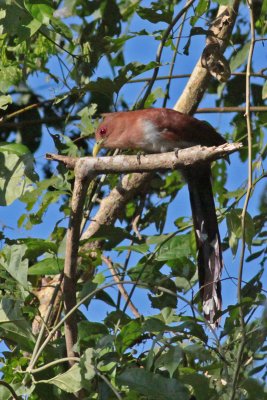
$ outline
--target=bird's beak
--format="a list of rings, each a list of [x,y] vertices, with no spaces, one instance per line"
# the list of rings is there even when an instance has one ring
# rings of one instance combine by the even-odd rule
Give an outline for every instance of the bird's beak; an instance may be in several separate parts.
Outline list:
[[[103,141],[104,140],[99,140],[101,141],[97,141],[94,146],[93,148],[93,152],[92,153],[93,157],[96,157],[102,147]]]

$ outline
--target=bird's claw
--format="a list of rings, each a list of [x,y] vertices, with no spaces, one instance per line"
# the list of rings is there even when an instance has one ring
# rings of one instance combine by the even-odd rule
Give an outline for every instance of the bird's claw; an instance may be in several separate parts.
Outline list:
[[[179,148],[175,148],[174,150],[176,158],[177,157],[178,159],[178,154],[180,149]]]
[[[144,156],[146,154],[144,152],[140,151],[138,151],[137,156],[137,160],[140,166],[141,162],[141,156]]]

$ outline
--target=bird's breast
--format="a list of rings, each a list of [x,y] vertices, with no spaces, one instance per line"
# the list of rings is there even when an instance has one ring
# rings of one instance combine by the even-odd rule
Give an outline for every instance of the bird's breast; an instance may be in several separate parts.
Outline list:
[[[157,153],[170,151],[174,149],[173,143],[165,139],[164,134],[166,130],[164,129],[158,129],[157,125],[152,122],[152,121],[147,119],[143,119],[141,123],[141,128],[143,133],[142,138],[140,145],[141,148],[149,152],[152,152]]]
[[[157,153],[164,152],[172,151],[175,149],[181,149],[193,146],[196,144],[185,140],[181,140],[178,135],[173,132],[171,132],[166,128],[160,128],[152,121],[148,119],[143,119],[141,122],[141,131],[144,133],[141,137],[141,141],[139,145],[140,148],[149,152]]]

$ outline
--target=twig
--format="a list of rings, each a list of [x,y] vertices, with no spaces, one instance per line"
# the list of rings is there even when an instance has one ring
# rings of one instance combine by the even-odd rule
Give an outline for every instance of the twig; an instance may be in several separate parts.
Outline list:
[[[96,373],[106,384],[113,392],[117,398],[117,399],[122,400],[122,398],[119,393],[107,378],[97,370],[96,369]]]
[[[175,63],[178,53],[180,43],[181,39],[182,32],[184,27],[185,19],[186,19],[187,11],[186,11],[183,16],[181,24],[179,28],[179,31],[178,36],[176,40],[176,44],[174,49],[172,59],[170,64],[169,77],[166,85],[166,89],[164,98],[163,102],[162,107],[166,107],[167,101],[169,98],[169,94],[170,86],[172,81],[172,77]]]
[[[132,226],[133,230],[134,231],[136,235],[139,240],[142,240],[142,237],[139,231],[138,227],[138,223],[140,219],[140,214],[139,214],[137,215],[136,215],[132,222]]]
[[[74,169],[76,165],[77,159],[73,157],[61,155],[59,154],[55,155],[55,154],[48,153],[45,155],[46,159],[56,161],[62,162],[67,168],[72,170]]]
[[[190,78],[191,74],[175,74],[173,75],[162,75],[157,77],[156,80],[157,81],[161,80],[178,79]],[[134,83],[139,83],[146,82],[152,80],[151,76],[146,78],[136,78],[131,80],[127,82],[127,84]],[[257,72],[259,73],[251,73],[251,76],[260,78],[267,79],[267,75],[262,72]],[[246,77],[246,73],[244,72],[233,72],[232,71],[231,76],[241,76]]]
[[[227,113],[238,112],[245,113],[246,111],[246,107],[241,107],[243,106],[237,107],[233,107],[235,106],[231,107],[214,107],[208,108],[210,107],[204,108],[198,108],[196,111],[196,113]],[[267,110],[267,106],[251,106],[250,108],[250,112],[266,112]]]
[[[53,307],[63,280],[63,274],[61,274],[59,280],[58,284],[55,287],[52,298],[51,297],[50,303],[48,308],[44,319],[43,320],[34,349],[29,364],[28,369],[32,369],[34,366],[36,362],[36,356],[44,334],[44,331],[48,323]]]
[[[121,294],[124,298],[129,306],[133,314],[136,318],[140,318],[142,316],[141,315],[130,299],[128,294],[123,285],[119,277],[116,272],[110,259],[102,255],[101,257],[104,262],[108,267],[113,277],[114,281],[116,281],[118,284],[118,288]]]
[[[246,76],[246,119],[248,134],[248,175],[247,192],[241,217],[242,233],[242,243],[239,267],[237,290],[237,295],[239,306],[239,311],[241,331],[241,339],[238,350],[235,371],[234,370],[232,392],[230,400],[235,400],[240,370],[242,365],[242,361],[246,338],[246,329],[244,317],[244,313],[242,304],[242,282],[246,242],[246,214],[251,194],[252,188],[252,131],[250,109],[250,97],[251,95],[250,78],[255,40],[255,24],[253,10],[253,5],[251,0],[247,0],[247,4],[249,9],[250,19],[250,23],[251,39],[247,63]]]
[[[91,298],[92,298],[99,292],[111,287],[118,285],[118,282],[110,282],[112,283],[105,284],[89,293],[78,302],[76,304],[58,323],[58,324],[54,326],[38,350],[36,355],[36,359],[38,359],[44,349],[51,339],[55,333],[68,318],[85,302]],[[192,302],[178,293],[175,293],[168,289],[160,286],[155,286],[155,289],[169,294],[183,301],[191,307],[194,307],[195,313],[200,317],[202,322],[208,327],[214,336],[218,349],[221,349],[219,339],[214,329],[210,325],[209,321],[203,318],[201,313],[198,308],[193,305]],[[120,281],[120,283],[124,285],[128,284],[136,286],[137,285],[142,288],[151,289],[148,285],[142,282],[132,281],[128,280]],[[31,374],[31,369],[27,371]]]
[[[30,372],[31,374],[35,374],[43,371],[49,368],[59,364],[71,361],[75,362],[79,362],[80,360],[80,358],[78,357],[71,357],[73,358],[67,357],[63,357],[65,358],[57,359],[40,367],[35,369],[31,369]]]

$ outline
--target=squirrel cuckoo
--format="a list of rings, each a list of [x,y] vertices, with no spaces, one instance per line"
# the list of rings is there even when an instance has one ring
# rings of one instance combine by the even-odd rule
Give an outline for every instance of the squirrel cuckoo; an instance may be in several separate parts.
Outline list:
[[[208,146],[217,146],[226,143],[225,139],[214,130],[210,125],[191,116],[167,108],[157,108],[133,111],[104,114],[104,119],[97,129],[96,134],[96,142],[93,152],[94,157],[101,147],[112,149],[139,149],[151,153],[168,152],[197,145]],[[197,257],[200,291],[205,318],[213,325],[218,325],[218,321],[214,321],[214,315],[221,307],[222,300],[220,278],[223,264],[220,238],[211,183],[211,169],[209,163],[185,168],[182,172],[188,184],[198,253]]]

